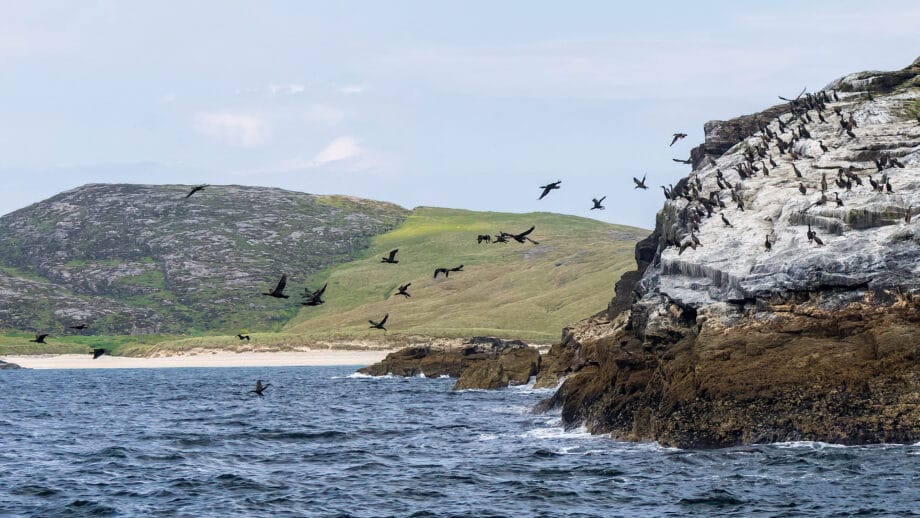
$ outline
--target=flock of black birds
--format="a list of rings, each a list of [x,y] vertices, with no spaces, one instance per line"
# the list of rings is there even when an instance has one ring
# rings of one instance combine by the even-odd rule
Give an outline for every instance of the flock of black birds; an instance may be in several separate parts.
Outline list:
[[[716,190],[703,195],[704,187],[699,175],[694,175],[675,185],[661,186],[667,201],[687,200],[679,215],[685,235],[679,239],[667,238],[665,246],[677,246],[679,255],[689,248],[694,249],[702,245],[694,233],[699,231],[702,218],[712,217],[715,212],[719,213],[724,226],[734,228],[725,213],[726,204],[722,197],[723,192],[728,191],[730,200],[740,212],[745,210],[745,199],[738,187],[742,182],[759,174],[769,177],[780,166],[772,153],[785,156],[798,183],[797,188],[801,195],[807,196],[811,188],[818,191],[818,197],[805,210],[830,203],[843,208],[844,202],[837,190],[833,192],[833,199],[828,196],[830,184],[825,172],[815,188],[807,186],[805,176],[796,165],[796,161],[805,158],[796,151],[794,144],[799,141],[813,140],[824,154],[831,150],[822,140],[813,139],[812,132],[817,125],[832,125],[824,115],[833,112],[837,117],[838,135],[846,134],[850,139],[856,139],[859,126],[852,111],[844,113],[842,106],[829,106],[842,102],[836,91],[820,91],[814,94],[803,91],[795,99],[779,98],[789,103],[789,110],[764,123],[751,136],[761,139],[759,143],[746,147],[743,162],[733,166],[738,178],[732,183],[721,169],[716,169]],[[895,192],[888,170],[906,167],[897,158],[880,152],[873,160],[879,180],[874,179],[871,171],[865,177],[874,192],[891,194]],[[833,183],[839,190],[848,192],[864,184],[858,173],[867,173],[851,164],[848,168],[839,168]],[[825,243],[809,225],[806,235],[809,242],[820,247]],[[771,251],[773,243],[772,232],[766,236],[764,247],[767,252]],[[904,222],[911,223],[913,206],[905,209]],[[634,178],[635,188],[647,189],[644,176],[641,180]],[[687,135],[681,133],[674,133],[671,145]],[[691,159],[672,159],[678,163],[693,164]],[[777,129],[770,128],[774,121]]]

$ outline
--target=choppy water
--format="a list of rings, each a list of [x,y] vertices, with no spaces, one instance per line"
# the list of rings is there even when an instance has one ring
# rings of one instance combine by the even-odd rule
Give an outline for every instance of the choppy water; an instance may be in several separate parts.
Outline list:
[[[348,378],[351,368],[300,368],[47,371],[9,371],[0,373],[0,515],[328,516],[476,516],[761,515],[772,516],[920,513],[919,446],[836,447],[820,444],[786,444],[707,451],[681,451],[648,444],[627,444],[560,429],[558,415],[531,415],[529,408],[550,392],[519,388],[496,391],[451,392],[451,379]],[[246,393],[257,377],[272,383],[263,399]]]

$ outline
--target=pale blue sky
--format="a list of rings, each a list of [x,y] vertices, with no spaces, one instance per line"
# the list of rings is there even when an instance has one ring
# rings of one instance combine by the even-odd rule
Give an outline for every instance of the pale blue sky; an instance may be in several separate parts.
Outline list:
[[[920,1],[741,2],[736,1],[687,2],[661,0],[620,6],[612,2],[463,1],[311,2],[0,2],[0,170],[6,195],[0,198],[0,214],[22,207],[65,189],[91,182],[193,183],[268,185],[315,193],[341,193],[392,201],[408,207],[423,205],[519,212],[545,209],[651,228],[662,199],[659,190],[633,191],[631,177],[648,173],[652,187],[673,182],[689,169],[671,161],[701,141],[703,122],[756,111],[778,102],[776,95],[820,88],[842,74],[868,69],[899,69],[920,56]],[[537,203],[538,185],[561,178],[563,188]],[[590,198],[608,195],[606,212],[589,212]],[[687,132],[690,137],[668,149],[674,131]]]

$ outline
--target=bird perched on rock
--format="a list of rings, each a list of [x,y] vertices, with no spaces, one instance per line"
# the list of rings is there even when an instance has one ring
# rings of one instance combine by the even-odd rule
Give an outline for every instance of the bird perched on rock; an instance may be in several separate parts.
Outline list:
[[[592,199],[593,205],[590,210],[601,209],[599,210],[604,210],[605,208],[601,203],[606,199],[606,195],[600,199]]]
[[[272,291],[268,292],[262,293],[263,296],[270,296],[276,298],[281,298],[286,299],[290,297],[286,295],[283,292],[286,286],[287,279],[287,275],[283,274],[276,286]]]
[[[204,190],[204,189],[208,187],[208,185],[197,185],[199,186],[194,186],[191,190],[184,198],[188,198],[197,193]]]
[[[634,177],[633,176],[633,180],[636,185],[635,185],[634,189],[638,189],[640,188],[644,190],[647,190],[648,188],[645,183],[646,177],[648,175],[644,175],[641,181]]]
[[[411,295],[407,292],[409,286],[411,286],[411,282],[406,284],[398,287],[398,292],[394,295],[401,295],[407,298],[411,297]]]
[[[806,195],[807,194],[807,190],[803,183],[800,182],[799,187],[799,191],[802,195]]]
[[[327,283],[325,283],[320,289],[314,292],[311,291],[307,288],[304,289],[303,300],[301,304],[304,306],[316,306],[324,304],[325,301],[322,300],[322,296],[327,288]]]
[[[93,357],[92,359],[94,360],[102,356],[108,352],[107,349],[103,348],[94,348],[92,352]]]
[[[802,174],[794,163],[793,162],[792,166],[795,174],[797,178],[803,178],[803,176]]]
[[[388,312],[381,321],[377,322],[370,320],[367,321],[371,324],[370,329],[378,329],[386,331],[385,324],[388,319]]]
[[[725,213],[720,213],[721,218],[725,226],[732,227],[732,225],[729,220],[728,220],[724,214]]]
[[[48,343],[44,340],[49,336],[51,335],[48,334],[36,334],[36,335],[35,339],[31,340],[30,341],[30,342],[40,344],[44,344]]]
[[[681,133],[675,133],[674,132],[672,141],[669,147],[673,146],[677,141],[687,137],[687,134]]]
[[[904,219],[906,224],[910,224],[912,220],[912,206],[908,206]]]
[[[398,249],[395,249],[390,251],[387,257],[382,257],[380,263],[398,264],[399,261],[395,259],[397,252],[398,254]]]
[[[271,384],[267,384],[263,385],[261,380],[257,380],[257,381],[256,385],[254,389],[250,391],[250,393],[254,393],[262,398],[264,390],[268,388]]]
[[[543,186],[538,187],[543,190],[538,200],[541,200],[548,195],[551,191],[556,189],[560,189],[561,179]]]
[[[769,233],[766,237],[765,242],[765,250],[769,252],[772,248],[772,244]]]
[[[842,201],[839,197],[839,194],[836,192],[834,192],[835,200],[837,207],[842,207],[844,204],[843,199]]]

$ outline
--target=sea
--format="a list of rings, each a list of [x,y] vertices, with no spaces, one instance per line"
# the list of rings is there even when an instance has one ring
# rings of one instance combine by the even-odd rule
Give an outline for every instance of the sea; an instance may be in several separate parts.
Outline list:
[[[355,367],[285,367],[273,368],[26,370],[0,372],[0,516],[167,516],[171,517],[302,516],[359,517],[408,516],[608,517],[615,516],[908,516],[920,514],[920,444],[847,447],[813,442],[783,443],[709,450],[683,450],[647,443],[626,443],[562,427],[559,413],[535,414],[531,408],[553,392],[524,386],[492,391],[452,391],[453,379],[370,377],[353,374]],[[249,392],[258,378],[271,385],[262,398]]]

